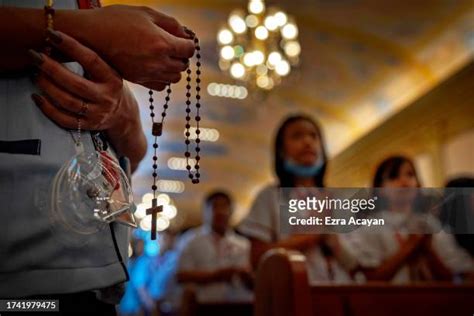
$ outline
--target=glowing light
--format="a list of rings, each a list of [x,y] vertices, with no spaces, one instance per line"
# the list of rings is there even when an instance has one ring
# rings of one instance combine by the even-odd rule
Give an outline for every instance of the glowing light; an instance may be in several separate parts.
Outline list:
[[[138,204],[135,213],[134,211],[134,215],[137,219],[141,219],[145,217],[146,215],[146,209],[149,207],[145,204],[143,203],[139,203],[141,204]],[[151,207],[151,204],[150,205]]]
[[[158,205],[166,205],[170,203],[170,199],[169,195],[162,193],[157,196],[157,201]]]
[[[278,27],[278,22],[273,16],[269,16],[265,18],[264,23],[265,26],[268,30],[273,31],[277,29]]]
[[[260,26],[255,29],[255,35],[258,39],[263,40],[267,39],[269,34],[268,35],[268,30],[264,26]]]
[[[142,203],[151,203],[151,202],[153,198],[153,194],[151,193],[147,193],[143,195],[142,199]]]
[[[233,35],[231,31],[227,29],[222,29],[218,34],[218,39],[219,43],[226,45],[226,44],[230,44],[233,40]]]
[[[169,227],[170,223],[169,219],[163,216],[158,216],[156,220],[156,230],[159,231],[163,231],[167,229]]]
[[[167,180],[161,179],[157,181],[157,186],[159,191],[163,192],[174,193],[180,193],[184,192],[185,188],[185,184],[181,181],[173,180]]]
[[[231,67],[230,71],[232,76],[235,78],[242,78],[245,74],[245,69],[243,65],[239,63],[234,63]]]
[[[286,24],[287,22],[287,16],[284,12],[278,11],[274,16],[275,19],[278,26],[280,26],[280,27]]]
[[[247,27],[246,26],[245,21],[238,15],[231,15],[228,22],[230,26],[235,33],[240,34],[245,32]]]
[[[281,30],[282,36],[287,39],[294,39],[298,35],[298,31],[297,26],[291,23],[287,23]]]
[[[264,75],[265,76],[260,76],[258,77],[256,82],[259,87],[264,88],[269,85],[269,80],[268,76]]]
[[[226,59],[227,60],[231,60],[234,56],[234,49],[230,46],[223,46],[221,50],[221,54],[222,58]]]
[[[258,0],[251,0],[248,5],[248,9],[251,13],[258,14],[263,12],[265,8],[264,4],[262,1]]]
[[[177,216],[177,208],[173,205],[165,205],[163,208],[163,212],[160,214],[166,218],[170,220]]]
[[[278,52],[273,52],[269,54],[268,59],[269,64],[271,64],[273,66],[277,65],[282,59],[282,57],[280,53]]]
[[[170,159],[169,157],[167,164],[170,169],[175,170],[186,170],[186,164],[187,166],[186,158],[176,157],[171,157]],[[196,163],[195,159],[189,158],[189,163],[190,165],[194,165]]]
[[[261,64],[265,61],[265,57],[262,51],[257,50],[253,52],[254,59],[255,65],[257,65]]]
[[[287,61],[283,60],[282,60],[276,64],[275,69],[276,73],[280,75],[281,76],[285,76],[289,74],[290,70],[290,66]]]
[[[287,55],[291,57],[295,57],[299,55],[301,51],[301,49],[300,44],[296,41],[290,41],[286,43],[284,48]]]
[[[257,66],[256,71],[257,75],[263,75],[267,74],[268,70],[268,68],[266,66],[261,64]]]
[[[258,18],[254,15],[248,15],[245,20],[246,24],[249,28],[253,28],[257,26],[258,24]]]

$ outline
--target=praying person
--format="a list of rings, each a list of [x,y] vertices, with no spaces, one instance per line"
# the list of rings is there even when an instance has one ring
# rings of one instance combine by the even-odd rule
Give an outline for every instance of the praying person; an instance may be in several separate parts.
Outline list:
[[[250,273],[250,263],[249,259],[250,247],[248,240],[234,233],[229,226],[229,221],[233,208],[233,203],[229,194],[217,190],[206,197],[204,208],[204,224],[200,233],[195,235],[189,239],[181,252],[178,265],[177,280],[183,284],[197,284],[197,299],[201,302],[224,302],[251,301],[252,295],[250,290],[252,279]]]

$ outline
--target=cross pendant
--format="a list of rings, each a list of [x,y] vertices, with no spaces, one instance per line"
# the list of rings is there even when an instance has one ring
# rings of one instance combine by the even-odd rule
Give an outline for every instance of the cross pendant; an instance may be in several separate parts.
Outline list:
[[[158,206],[157,204],[157,200],[158,199],[154,198],[152,200],[152,207],[146,210],[146,214],[148,215],[152,215],[151,237],[152,240],[156,240],[156,224],[157,214],[158,212],[162,212],[163,208],[163,206],[162,205]]]

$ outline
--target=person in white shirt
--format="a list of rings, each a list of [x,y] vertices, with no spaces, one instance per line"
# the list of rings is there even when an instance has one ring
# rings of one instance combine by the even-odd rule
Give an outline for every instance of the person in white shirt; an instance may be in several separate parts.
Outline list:
[[[367,280],[390,281],[394,283],[408,283],[414,281],[427,281],[438,280],[451,281],[457,275],[470,273],[473,269],[473,262],[468,253],[457,245],[453,235],[441,230],[441,225],[435,217],[429,214],[422,214],[421,210],[416,207],[416,202],[419,196],[415,189],[421,186],[413,163],[410,159],[402,156],[394,156],[388,158],[381,163],[377,169],[374,180],[374,188],[385,188],[382,192],[386,203],[376,218],[383,218],[386,224],[378,231],[374,231],[369,228],[359,229],[349,234],[347,239],[348,251],[357,258],[358,267],[354,269],[363,272]]]
[[[253,293],[249,290],[251,286],[250,263],[249,257],[250,251],[250,245],[248,240],[235,234],[229,227],[229,220],[232,213],[233,204],[229,194],[222,192],[214,192],[206,198],[204,210],[204,224],[199,234],[193,235],[183,247],[179,258],[177,278],[178,282],[185,284],[192,283],[197,285],[197,300],[201,302],[228,302],[251,301]]]
[[[305,115],[296,115],[286,118],[277,131],[274,150],[275,172],[279,180],[278,184],[265,187],[256,197],[249,213],[238,226],[238,231],[250,239],[252,247],[251,259],[253,267],[256,268],[261,257],[267,250],[279,247],[302,251],[306,257],[309,280],[312,284],[319,283],[351,283],[351,277],[346,271],[345,265],[353,266],[346,262],[346,256],[338,250],[346,248],[332,245],[338,245],[344,241],[338,239],[337,235],[325,235],[317,233],[303,235],[282,233],[280,226],[279,188],[309,187],[324,188],[324,179],[327,161],[323,138],[321,130],[317,123],[310,117]]]

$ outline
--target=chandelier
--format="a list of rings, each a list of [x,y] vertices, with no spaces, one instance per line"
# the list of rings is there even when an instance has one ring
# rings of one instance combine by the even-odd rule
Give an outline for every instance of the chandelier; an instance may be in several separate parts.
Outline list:
[[[298,41],[298,29],[294,20],[281,10],[273,7],[266,8],[263,0],[249,0],[248,11],[236,10],[230,14],[227,25],[218,31],[217,38],[220,52],[219,67],[224,71],[228,71],[234,79],[245,81],[249,86],[264,90],[270,90],[281,82],[282,78],[288,75],[292,66],[298,65],[301,47]]]

